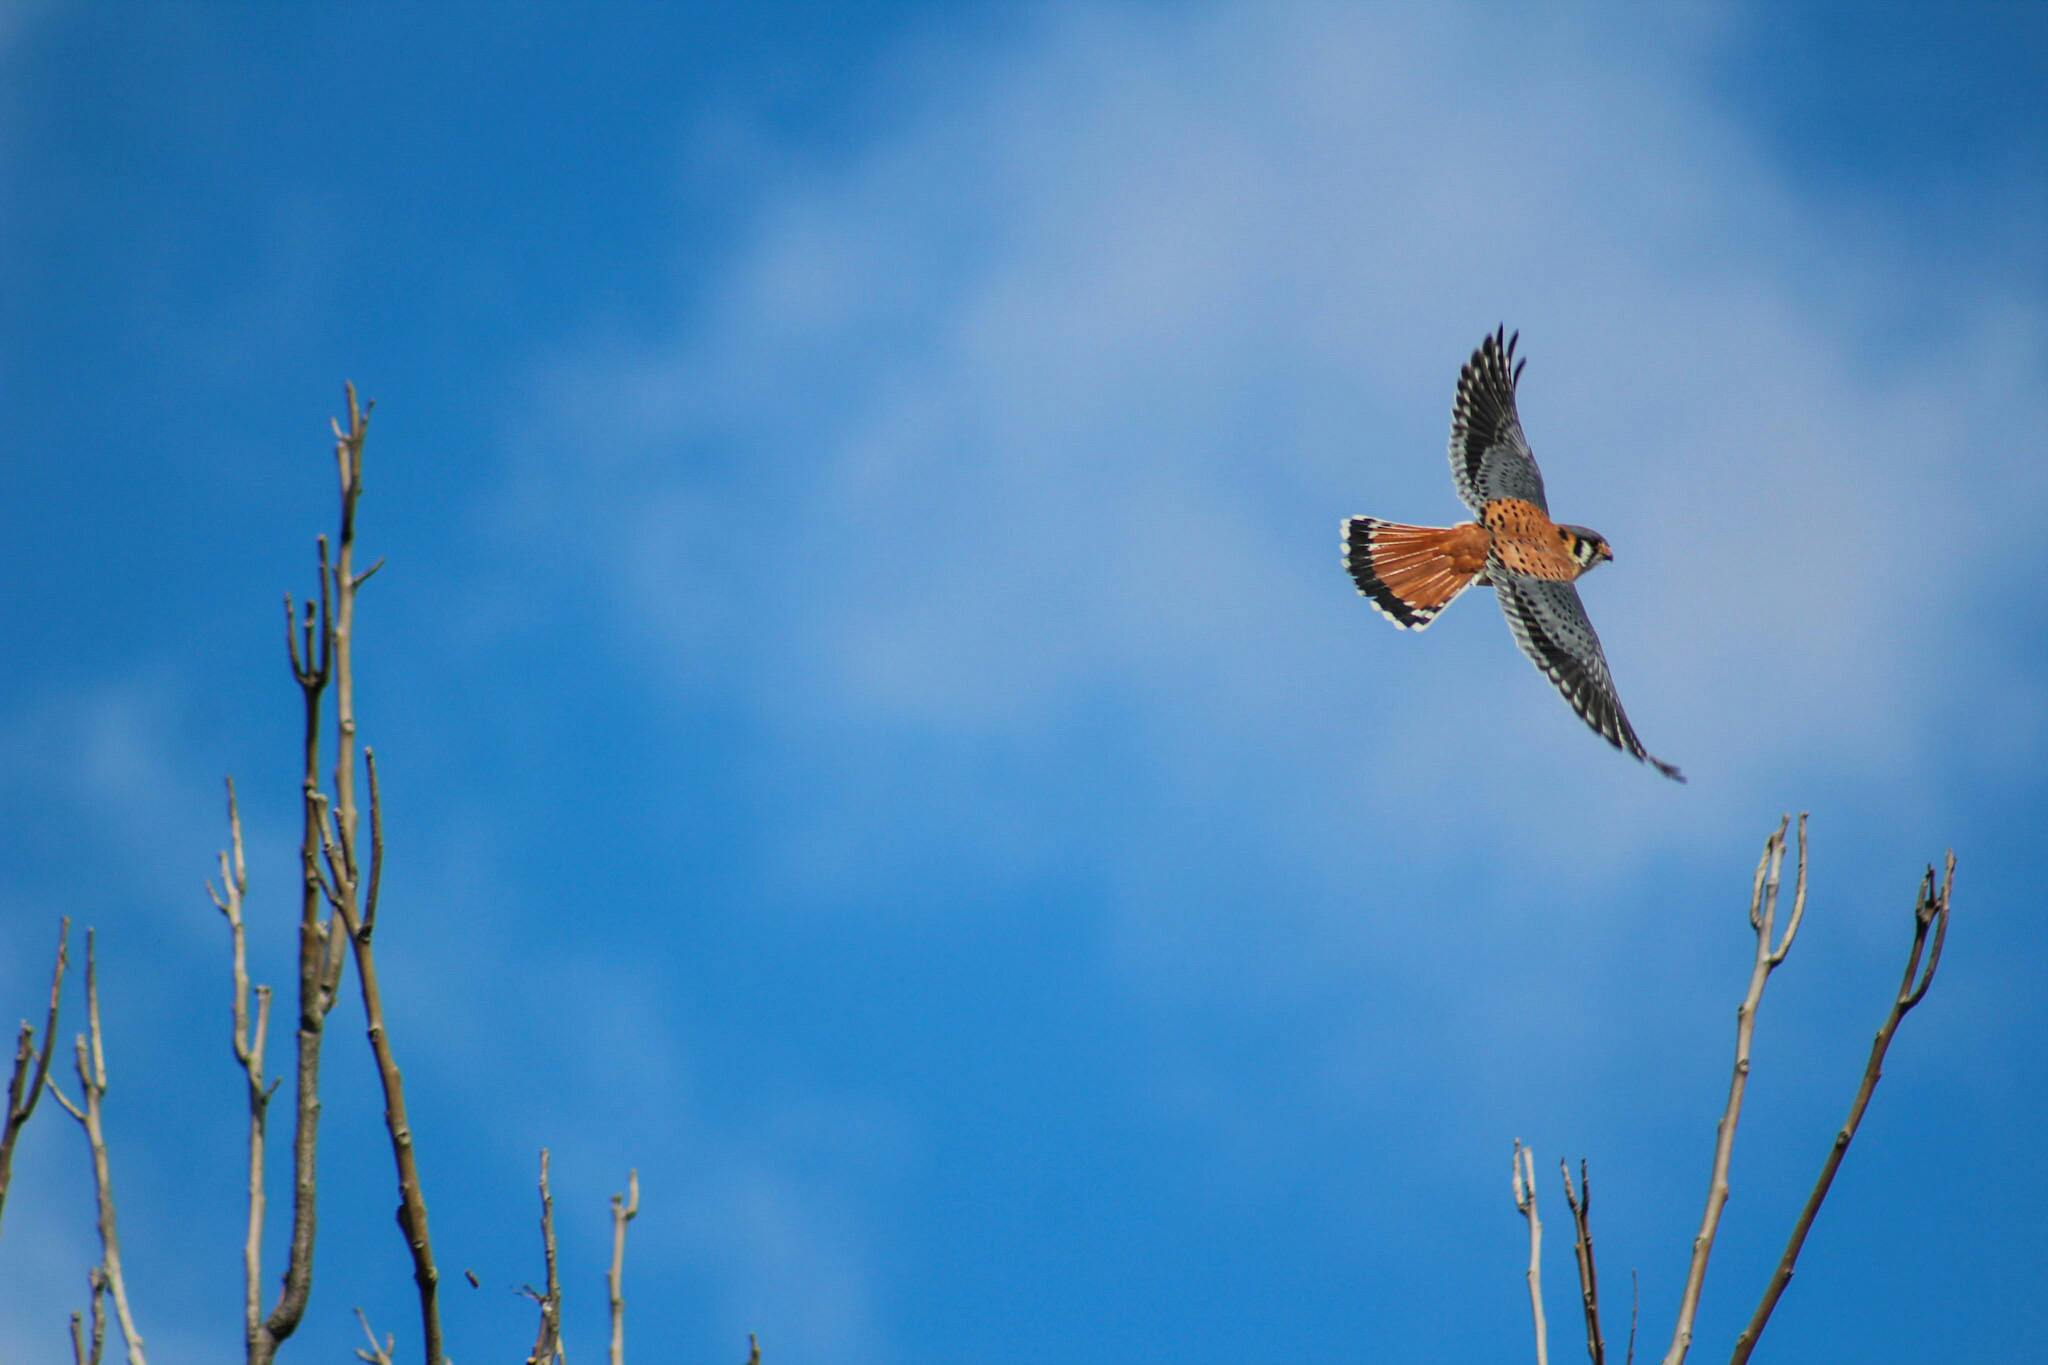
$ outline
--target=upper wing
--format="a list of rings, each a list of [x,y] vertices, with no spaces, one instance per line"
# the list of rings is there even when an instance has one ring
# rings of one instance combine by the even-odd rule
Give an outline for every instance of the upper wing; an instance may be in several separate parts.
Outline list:
[[[1584,611],[1579,595],[1573,583],[1528,578],[1497,572],[1493,576],[1498,598],[1515,640],[1585,722],[1615,746],[1648,763],[1670,779],[1685,781],[1678,769],[1650,755],[1638,739],[1620,703],[1599,640]]]
[[[1448,454],[1458,497],[1477,514],[1486,504],[1500,498],[1518,498],[1547,510],[1542,479],[1520,425],[1515,404],[1515,391],[1522,363],[1514,360],[1514,349],[1518,336],[1503,338],[1504,327],[1485,339],[1461,371],[1455,398]]]

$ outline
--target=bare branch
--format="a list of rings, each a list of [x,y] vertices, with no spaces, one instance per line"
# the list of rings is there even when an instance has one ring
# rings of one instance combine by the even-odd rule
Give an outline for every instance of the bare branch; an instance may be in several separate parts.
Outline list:
[[[1573,1218],[1575,1235],[1574,1246],[1587,1334],[1587,1347],[1592,1365],[1604,1365],[1604,1342],[1600,1332],[1597,1281],[1590,1226],[1590,1180],[1586,1162],[1582,1157],[1579,1190],[1575,1193],[1567,1164],[1561,1160],[1560,1167],[1566,1200]]]
[[[1634,1347],[1636,1342],[1639,1299],[1636,1268],[1631,1267],[1631,1302],[1630,1329],[1624,1365],[1632,1365]]]
[[[1729,1194],[1728,1171],[1737,1124],[1748,1077],[1756,1011],[1770,973],[1783,961],[1803,916],[1806,854],[1805,814],[1800,815],[1795,901],[1783,938],[1774,944],[1780,876],[1789,817],[1782,818],[1779,828],[1766,841],[1753,881],[1749,921],[1757,939],[1750,982],[1738,1010],[1735,1058],[1727,1103],[1717,1127],[1717,1137],[1709,1190],[1700,1228],[1694,1240],[1691,1259],[1671,1344],[1663,1365],[1680,1365],[1689,1349],[1698,1302],[1719,1219]]]
[[[248,1132],[247,1214],[244,1247],[244,1349],[253,1360],[262,1334],[261,1289],[261,1251],[266,1202],[264,1173],[267,1109],[275,1084],[266,1085],[263,1072],[272,991],[267,985],[249,986],[243,909],[247,892],[247,874],[242,831],[233,779],[226,780],[232,854],[223,850],[219,855],[222,889],[208,891],[230,926],[233,982],[233,1052],[245,1075],[249,1119]],[[251,1033],[248,1004],[252,994],[256,1003],[254,1029]]]
[[[384,846],[380,796],[374,752],[366,745],[364,752],[370,799],[370,811],[372,838],[368,885],[364,903],[360,936],[366,944],[374,931],[379,899]]]
[[[93,1166],[104,1279],[114,1299],[116,1313],[124,1338],[129,1365],[146,1365],[143,1340],[135,1328],[126,1293],[119,1246],[109,1160],[101,1111],[108,1086],[97,987],[95,933],[89,926],[87,933],[86,989],[89,1033],[75,1038],[74,1057],[82,1098],[77,1106],[66,1098],[53,1080],[45,1080],[49,1090],[82,1125],[87,1136]]]
[[[761,1365],[761,1356],[756,1335],[750,1331],[749,1335],[750,1351],[747,1365]]]
[[[552,1216],[552,1200],[548,1174],[549,1152],[545,1147],[541,1150],[539,1187],[542,1207],[541,1223],[546,1269],[545,1293],[535,1293],[529,1286],[525,1292],[539,1305],[540,1321],[535,1345],[528,1358],[528,1365],[550,1365],[561,1360],[563,1355],[560,1337],[560,1317],[561,1297],[557,1263],[557,1247]]]
[[[395,1347],[395,1339],[391,1334],[387,1334],[381,1346],[372,1330],[362,1309],[358,1306],[354,1310],[369,1343],[369,1349],[356,1348],[356,1357],[370,1365],[393,1365],[392,1353]]]
[[[1904,1017],[1921,999],[1930,985],[1939,960],[1949,918],[1955,859],[1950,850],[1939,888],[1931,865],[1922,878],[1914,907],[1914,934],[1903,976],[1888,1015],[1874,1038],[1867,1064],[1847,1118],[1836,1134],[1815,1185],[1801,1211],[1757,1310],[1737,1340],[1730,1365],[1746,1362],[1790,1280],[1803,1243],[1865,1113],[1882,1073],[1882,1064],[1891,1040]],[[1933,942],[1922,971],[1920,962],[1932,928]]]
[[[103,1351],[106,1325],[103,1299],[106,1283],[101,1267],[95,1265],[87,1272],[90,1291],[91,1330],[89,1350],[81,1335],[81,1315],[74,1311],[70,1316],[70,1326],[75,1365],[99,1365]]]
[[[68,916],[60,920],[60,930],[41,1049],[35,1049],[33,1026],[25,1019],[20,1026],[4,1116],[0,1116],[0,1211],[3,1211],[11,1174],[12,1155],[21,1129],[32,1114],[46,1086],[58,1018],[62,977],[67,964]]]
[[[1526,1275],[1531,1301],[1537,1364],[1547,1365],[1547,1330],[1542,1300],[1540,1274],[1541,1230],[1533,1171],[1533,1153],[1516,1139],[1512,1163],[1512,1186],[1516,1208],[1526,1220],[1529,1229],[1530,1255]]]
[[[610,1317],[610,1365],[624,1365],[622,1275],[627,1224],[637,1215],[639,1200],[637,1169],[630,1170],[628,1193],[624,1196],[617,1194],[611,1196],[613,1238],[611,1263],[608,1278]]]

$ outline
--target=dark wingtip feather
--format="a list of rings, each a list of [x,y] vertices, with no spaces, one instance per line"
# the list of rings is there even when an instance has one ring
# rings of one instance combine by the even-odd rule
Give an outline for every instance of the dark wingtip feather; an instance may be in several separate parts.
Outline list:
[[[1664,762],[1647,754],[1642,755],[1644,760],[1664,776],[1680,784],[1686,784],[1687,780],[1683,774],[1676,766]]]

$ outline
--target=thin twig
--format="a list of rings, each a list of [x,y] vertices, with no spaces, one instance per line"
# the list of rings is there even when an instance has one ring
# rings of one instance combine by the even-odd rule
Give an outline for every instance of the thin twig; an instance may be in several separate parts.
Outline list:
[[[81,1315],[74,1311],[70,1316],[70,1326],[75,1365],[100,1365],[104,1346],[106,1325],[103,1297],[107,1286],[101,1266],[95,1265],[88,1272],[90,1296],[91,1329],[89,1349],[81,1333]]]
[[[637,1214],[640,1194],[636,1168],[629,1172],[628,1193],[624,1196],[617,1194],[611,1195],[613,1241],[611,1262],[608,1277],[610,1320],[609,1365],[624,1365],[622,1276],[627,1225]]]
[[[129,1365],[146,1365],[143,1340],[135,1326],[128,1302],[120,1254],[115,1205],[112,1197],[110,1164],[103,1125],[103,1103],[108,1087],[97,985],[95,932],[88,926],[86,980],[89,1033],[75,1038],[74,1062],[81,1089],[81,1104],[75,1106],[61,1091],[53,1079],[46,1079],[46,1086],[59,1104],[81,1123],[87,1135],[93,1167],[104,1278],[114,1300],[117,1319],[122,1329]]]
[[[1531,1301],[1537,1365],[1547,1365],[1547,1330],[1542,1300],[1540,1277],[1541,1227],[1537,1207],[1537,1199],[1533,1171],[1533,1153],[1516,1139],[1512,1163],[1512,1186],[1516,1208],[1525,1219],[1529,1231],[1530,1253],[1526,1277]]]
[[[749,1332],[750,1352],[747,1365],[761,1365],[761,1355],[756,1334]]]
[[[219,853],[221,887],[217,892],[209,882],[208,892],[230,926],[234,999],[232,1045],[235,1058],[245,1073],[249,1120],[248,1133],[247,1216],[244,1247],[244,1330],[246,1355],[254,1358],[262,1333],[261,1292],[261,1251],[266,1202],[264,1170],[268,1104],[277,1082],[265,1083],[263,1069],[272,992],[266,984],[250,988],[247,971],[245,930],[242,911],[247,891],[247,874],[241,825],[233,779],[226,782],[232,853]],[[252,994],[256,1002],[255,1023],[251,1032],[248,1004]]]
[[[1560,1167],[1566,1200],[1573,1218],[1575,1237],[1574,1246],[1587,1334],[1587,1347],[1592,1365],[1604,1365],[1604,1342],[1600,1331],[1597,1280],[1590,1225],[1590,1181],[1586,1161],[1582,1157],[1579,1187],[1576,1194],[1567,1164],[1561,1160]]]
[[[1737,1340],[1730,1365],[1746,1362],[1790,1280],[1803,1243],[1858,1128],[1880,1078],[1883,1061],[1896,1030],[1906,1014],[1920,1001],[1930,986],[1941,955],[1949,919],[1955,860],[1952,850],[1948,853],[1943,877],[1937,888],[1933,867],[1926,868],[1915,899],[1913,939],[1900,984],[1886,1018],[1873,1041],[1866,1067],[1846,1120],[1836,1134],[1815,1185],[1797,1219],[1789,1239],[1756,1312]],[[1928,947],[1930,928],[1933,935],[1932,948]]]
[[[1728,1172],[1733,1143],[1748,1076],[1756,1011],[1770,973],[1784,960],[1803,918],[1806,888],[1806,814],[1800,813],[1795,898],[1782,938],[1774,942],[1781,867],[1785,851],[1788,816],[1767,840],[1754,876],[1748,919],[1757,939],[1751,978],[1744,998],[1738,1008],[1735,1058],[1727,1103],[1717,1127],[1717,1138],[1708,1195],[1700,1228],[1696,1237],[1671,1345],[1663,1365],[1680,1365],[1689,1350],[1700,1293],[1719,1219],[1729,1195]]]
[[[388,1332],[383,1342],[379,1343],[360,1306],[354,1310],[369,1342],[369,1349],[356,1348],[356,1357],[370,1365],[393,1365],[392,1353],[395,1347],[395,1337]]]
[[[69,917],[62,918],[41,1049],[37,1051],[32,1023],[21,1021],[4,1116],[0,1116],[0,1212],[3,1208],[11,1176],[11,1161],[19,1133],[35,1109],[45,1087],[50,1066],[59,1011],[61,983],[66,963]]]
[[[1629,1338],[1625,1358],[1625,1365],[1632,1365],[1634,1347],[1636,1342],[1639,1299],[1636,1268],[1631,1266],[1631,1305]]]
[[[549,1151],[543,1147],[540,1156],[539,1188],[542,1208],[541,1224],[546,1268],[545,1293],[536,1293],[529,1285],[524,1292],[539,1305],[540,1319],[536,1343],[528,1358],[528,1365],[550,1365],[561,1360],[563,1355],[560,1337],[560,1317],[561,1297],[557,1263],[557,1247],[552,1215],[552,1200],[548,1174]]]

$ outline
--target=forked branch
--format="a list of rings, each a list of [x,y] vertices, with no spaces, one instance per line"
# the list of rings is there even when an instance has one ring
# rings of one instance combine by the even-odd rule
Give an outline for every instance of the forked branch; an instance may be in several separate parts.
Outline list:
[[[1755,872],[1748,918],[1757,940],[1749,986],[1738,1009],[1735,1057],[1727,1103],[1716,1130],[1717,1137],[1706,1205],[1693,1250],[1672,1341],[1663,1365],[1680,1365],[1689,1350],[1698,1303],[1719,1219],[1729,1193],[1729,1162],[1749,1072],[1755,1017],[1769,975],[1785,958],[1801,924],[1806,898],[1806,814],[1800,813],[1798,829],[1798,853],[1794,901],[1781,938],[1776,930],[1780,875],[1789,820],[1782,818],[1779,828],[1767,840]]]
[[[253,1360],[262,1336],[261,1291],[261,1255],[266,1196],[264,1175],[267,1108],[278,1082],[265,1082],[263,1071],[272,990],[266,985],[249,987],[243,909],[247,888],[247,875],[239,813],[233,781],[230,777],[226,782],[232,850],[219,853],[220,889],[208,885],[209,894],[230,926],[233,980],[232,1047],[236,1060],[244,1071],[249,1115],[244,1270],[244,1323],[245,1353]],[[254,1026],[251,1030],[249,1002],[255,1000]]]
[[[94,1173],[98,1230],[102,1246],[101,1272],[114,1301],[117,1319],[123,1333],[129,1365],[146,1365],[143,1340],[136,1329],[128,1302],[122,1267],[102,1110],[108,1083],[97,989],[95,935],[88,927],[86,976],[88,1032],[75,1038],[75,1066],[81,1089],[81,1103],[73,1104],[50,1078],[44,1082],[59,1104],[81,1123],[87,1136]]]
[[[21,1021],[4,1115],[0,1117],[0,1212],[4,1212],[4,1205],[10,1179],[13,1152],[20,1131],[34,1111],[47,1082],[59,1012],[61,983],[66,965],[69,917],[60,920],[60,931],[41,1046],[39,1050],[35,1047],[35,1030],[28,1020]]]
[[[1582,1158],[1579,1185],[1575,1192],[1568,1165],[1561,1160],[1560,1165],[1565,1197],[1573,1218],[1575,1235],[1574,1247],[1587,1335],[1587,1347],[1592,1365],[1604,1365],[1604,1341],[1600,1330],[1597,1281],[1590,1228],[1590,1182],[1586,1161]]]
[[[1836,1134],[1815,1185],[1801,1211],[1757,1310],[1738,1338],[1730,1365],[1744,1365],[1791,1279],[1799,1253],[1873,1095],[1890,1042],[1903,1018],[1924,996],[1939,964],[1949,919],[1955,863],[1953,851],[1949,851],[1939,886],[1931,865],[1924,874],[1915,899],[1913,937],[1901,981],[1886,1018],[1874,1039],[1864,1073],[1844,1124]]]

